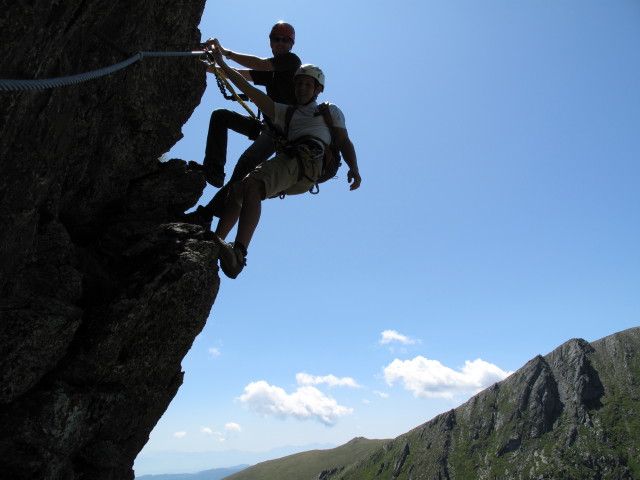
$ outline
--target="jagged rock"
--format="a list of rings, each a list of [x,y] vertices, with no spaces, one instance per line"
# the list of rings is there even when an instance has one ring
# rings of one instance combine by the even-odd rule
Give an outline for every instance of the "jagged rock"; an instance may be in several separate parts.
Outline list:
[[[200,227],[180,222],[183,212],[196,204],[205,185],[201,173],[188,170],[184,161],[176,159],[163,163],[157,159],[181,138],[180,129],[199,102],[205,87],[205,68],[196,58],[150,58],[108,76],[77,85],[40,91],[0,92],[0,372],[0,470],[7,479],[133,479],[132,463],[182,382],[181,361],[203,327],[218,290],[217,249]],[[137,51],[196,50],[201,37],[197,28],[205,0],[177,0],[70,0],[63,2],[1,2],[0,50],[3,60],[2,78],[50,78],[90,71],[120,62]]]
[[[398,477],[403,466],[407,458],[407,457],[410,453],[410,448],[408,443],[406,443],[403,449],[400,454],[400,458],[395,462],[394,469],[392,477],[394,479]]]
[[[326,480],[332,475],[334,475],[338,473],[344,469],[344,467],[338,467],[327,470],[324,470],[318,475],[317,480]]]
[[[591,343],[578,339],[570,340],[546,356],[538,356],[505,380],[488,388],[454,410],[442,414],[421,426],[393,440],[364,459],[360,460],[328,479],[357,480],[384,478],[401,480],[436,479],[450,479],[454,480],[507,478],[536,479],[631,479],[640,477],[640,424],[637,419],[640,411],[640,326]]]

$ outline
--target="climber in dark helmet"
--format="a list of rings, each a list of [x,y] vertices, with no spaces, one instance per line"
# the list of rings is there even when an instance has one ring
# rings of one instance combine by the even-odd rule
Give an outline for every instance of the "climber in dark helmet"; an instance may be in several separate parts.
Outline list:
[[[292,25],[281,21],[273,26],[269,34],[270,45],[273,57],[265,58],[239,53],[222,47],[216,38],[205,41],[205,48],[214,46],[228,59],[246,68],[238,71],[246,80],[265,87],[267,95],[275,102],[287,104],[295,104],[293,76],[301,64],[299,57],[291,51],[295,42],[295,31]],[[249,116],[225,109],[218,109],[213,112],[211,116],[203,165],[206,180],[211,185],[218,188],[224,185],[228,128],[250,138],[255,141],[243,154],[238,161],[232,180],[239,180],[257,165],[271,156],[275,150],[270,135],[261,132],[259,122]],[[208,211],[206,207],[201,207],[198,213],[210,221],[214,211]],[[215,66],[208,66],[209,73],[214,73]],[[219,198],[227,196],[225,191]]]
[[[344,115],[335,104],[327,104],[333,128],[329,126],[316,101],[318,95],[324,90],[325,76],[321,69],[313,65],[302,65],[295,74],[295,107],[276,102],[246,81],[243,75],[228,66],[223,59],[224,49],[215,47],[212,53],[228,79],[252,100],[265,116],[269,117],[275,126],[284,132],[285,145],[278,148],[278,153],[272,158],[261,163],[240,181],[233,184],[213,238],[218,245],[221,270],[230,278],[236,278],[246,264],[247,249],[260,219],[262,200],[283,195],[294,195],[307,192],[316,184],[323,171],[324,153],[332,141],[336,144],[349,168],[347,177],[351,190],[357,189],[361,182],[355,149],[348,135]],[[238,226],[235,242],[227,243],[225,239],[237,222]]]

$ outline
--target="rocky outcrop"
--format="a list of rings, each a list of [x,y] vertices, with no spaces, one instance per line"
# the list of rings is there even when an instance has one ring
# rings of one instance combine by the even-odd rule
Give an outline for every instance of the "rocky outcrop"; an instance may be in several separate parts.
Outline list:
[[[423,479],[486,479],[503,478],[526,479],[632,479],[640,477],[640,423],[637,419],[640,412],[640,326],[591,343],[578,339],[570,340],[546,356],[537,356],[508,378],[475,396],[466,403],[397,438],[372,454],[329,478],[345,480],[384,479],[414,480]]]
[[[343,468],[345,467],[340,467],[338,468],[333,468],[328,470],[324,470],[317,476],[317,480],[327,480],[327,479],[345,469]]]
[[[180,222],[183,212],[197,203],[205,184],[201,174],[188,170],[183,160],[158,161],[181,136],[180,129],[198,104],[205,87],[205,67],[194,58],[150,58],[108,76],[73,86],[33,92],[0,92],[0,420],[0,470],[7,479],[133,479],[132,463],[182,382],[181,361],[203,327],[218,290],[217,249],[200,227]],[[0,50],[3,60],[1,78],[50,78],[94,70],[123,60],[136,51],[197,50],[200,37],[198,26],[205,0],[112,0],[70,0],[63,2],[1,2]]]

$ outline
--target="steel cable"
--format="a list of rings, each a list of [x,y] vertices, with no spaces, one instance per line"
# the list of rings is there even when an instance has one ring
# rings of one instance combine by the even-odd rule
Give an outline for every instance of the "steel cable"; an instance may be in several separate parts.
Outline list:
[[[138,52],[128,59],[113,65],[100,69],[75,75],[48,79],[34,79],[30,80],[20,79],[0,79],[0,91],[15,91],[40,90],[71,85],[95,79],[112,73],[122,69],[136,62],[144,57],[161,57],[184,56],[201,56],[206,53],[203,51],[192,51],[190,52]]]

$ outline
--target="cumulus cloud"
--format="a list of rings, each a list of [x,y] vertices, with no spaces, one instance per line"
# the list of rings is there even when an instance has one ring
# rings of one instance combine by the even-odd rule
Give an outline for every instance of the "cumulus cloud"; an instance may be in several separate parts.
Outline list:
[[[232,432],[241,432],[242,430],[241,426],[239,424],[232,422],[225,424],[225,431]]]
[[[223,432],[215,431],[208,427],[201,427],[201,433],[208,436],[213,436],[220,442],[225,442],[230,439],[237,437],[242,430],[241,426],[238,423],[230,422],[225,424]]]
[[[395,330],[384,330],[381,334],[380,344],[384,345],[389,343],[396,342],[400,343],[404,345],[409,345],[419,343],[421,342],[419,340],[410,338],[405,335],[401,334]]]
[[[384,392],[376,391],[374,391],[374,393],[382,398],[389,398],[389,394]]]
[[[460,372],[444,366],[436,360],[430,360],[421,356],[418,356],[411,360],[402,361],[397,359],[384,368],[384,378],[388,385],[392,386],[396,382],[401,382],[405,389],[412,391],[416,398],[452,398],[456,395],[475,394],[492,384],[505,378],[513,372],[506,372],[494,365],[479,359],[472,361],[466,361]]]
[[[339,418],[352,413],[353,409],[339,405],[333,398],[324,394],[314,387],[310,386],[302,386],[291,394],[287,394],[283,388],[269,385],[265,380],[251,383],[244,388],[245,393],[238,398],[251,410],[259,414],[284,419],[291,417],[300,420],[316,420],[328,426],[334,425]]]
[[[243,430],[239,424],[233,422],[225,423],[224,429],[224,433],[221,440],[222,441],[238,438],[240,433]]]
[[[184,438],[187,434],[187,432],[185,431],[174,432],[173,436],[179,439],[180,439]]]
[[[221,351],[218,348],[212,347],[208,349],[208,353],[213,357],[217,357],[221,355]]]
[[[296,376],[297,384],[304,386],[311,385],[326,384],[330,387],[343,386],[355,388],[362,388],[354,379],[347,377],[339,378],[333,375],[321,376],[313,376],[306,373],[298,373]]]

